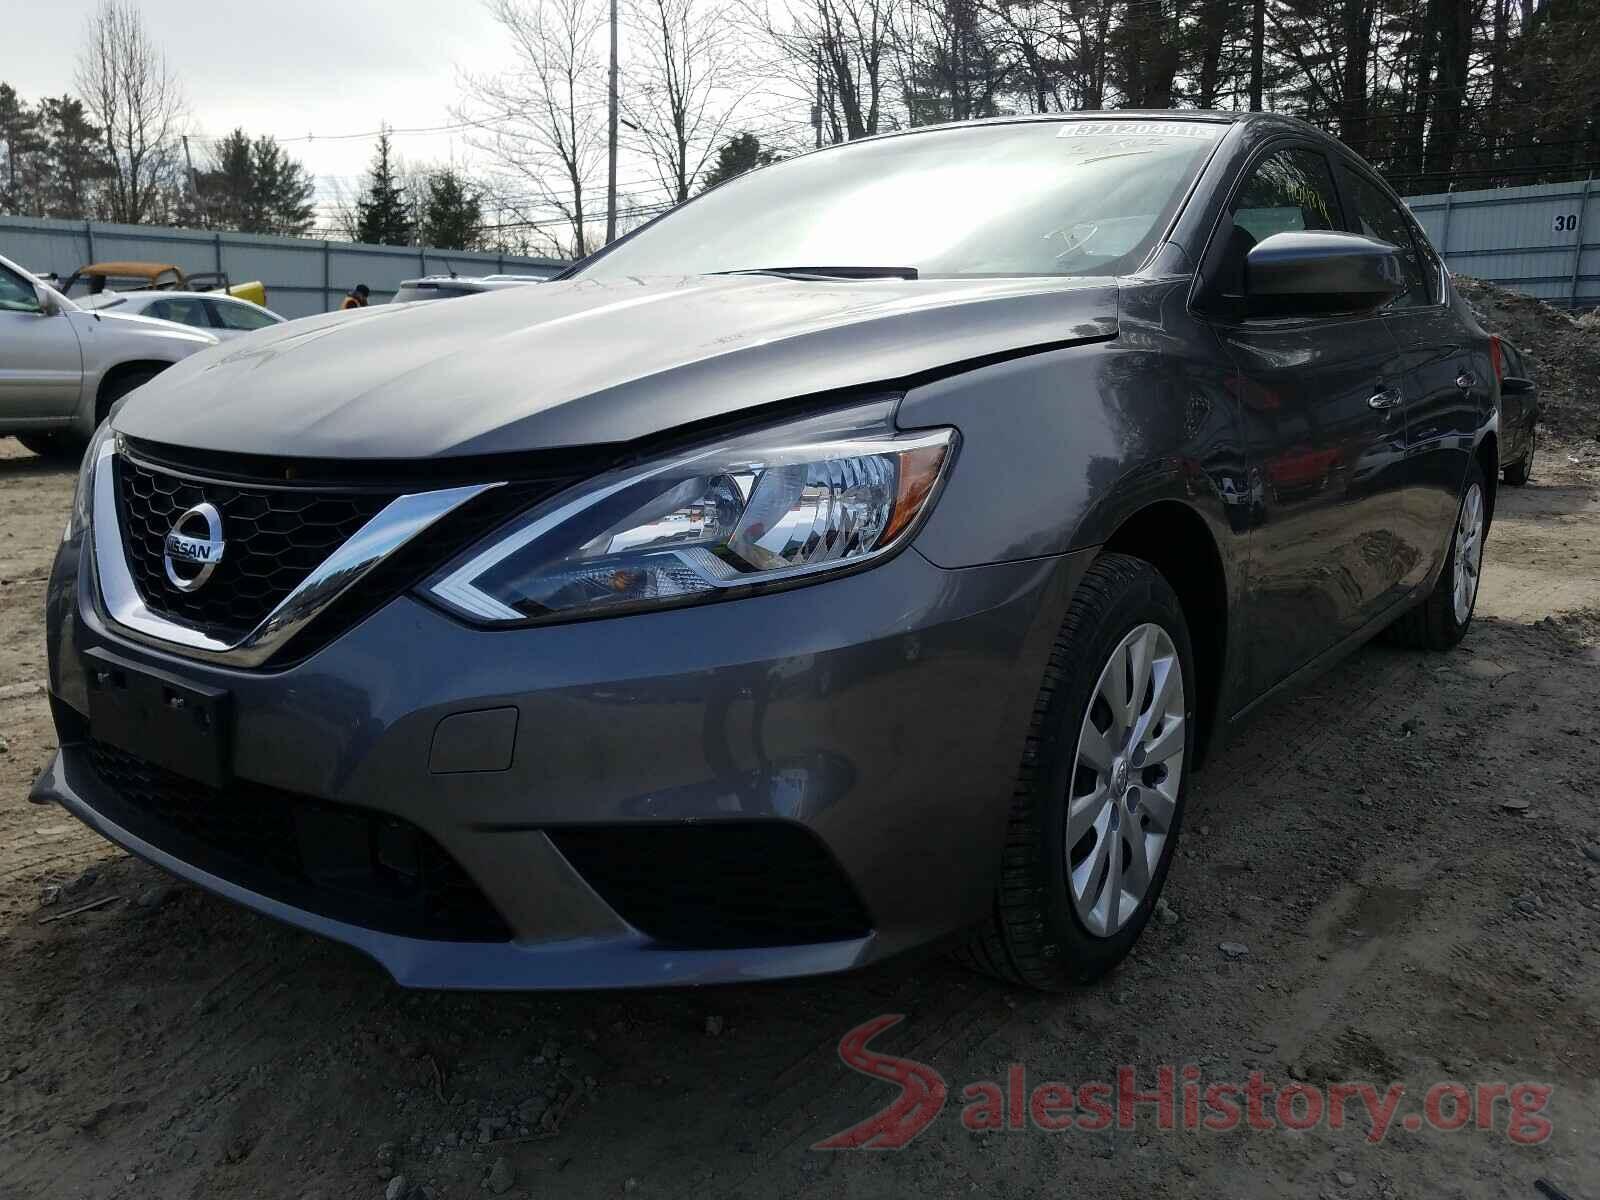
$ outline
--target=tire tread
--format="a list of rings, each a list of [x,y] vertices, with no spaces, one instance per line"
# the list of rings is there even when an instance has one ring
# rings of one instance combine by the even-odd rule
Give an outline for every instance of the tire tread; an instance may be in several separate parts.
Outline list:
[[[1044,836],[1042,802],[1038,787],[1044,726],[1054,695],[1080,671],[1099,671],[1101,664],[1090,660],[1087,632],[1113,608],[1119,598],[1157,586],[1170,591],[1157,570],[1142,558],[1113,553],[1101,555],[1080,581],[1053,644],[1033,709],[1025,747],[1012,793],[999,881],[991,917],[971,929],[954,955],[968,967],[1010,983],[1037,989],[1059,990],[1063,982],[1087,983],[1100,973],[1060,961],[1049,952],[1044,905],[1048,881],[1040,876],[1039,847]]]

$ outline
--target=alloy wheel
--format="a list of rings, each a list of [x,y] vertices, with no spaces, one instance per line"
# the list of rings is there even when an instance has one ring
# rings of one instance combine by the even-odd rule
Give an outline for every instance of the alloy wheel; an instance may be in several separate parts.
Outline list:
[[[1470,485],[1462,502],[1455,537],[1453,596],[1455,618],[1459,625],[1465,625],[1472,611],[1478,586],[1481,563],[1483,527],[1483,492],[1480,485],[1475,482]]]
[[[1149,892],[1174,820],[1185,758],[1187,732],[1182,664],[1170,635],[1158,624],[1144,623],[1131,630],[1114,649],[1099,676],[1081,726],[1067,806],[1065,848],[1068,884],[1075,910],[1084,928],[1098,937],[1111,937],[1127,924]]]

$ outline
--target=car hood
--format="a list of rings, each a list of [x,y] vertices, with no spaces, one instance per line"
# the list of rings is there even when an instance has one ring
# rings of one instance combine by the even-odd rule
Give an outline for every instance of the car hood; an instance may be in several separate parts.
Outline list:
[[[700,276],[670,279],[572,280],[424,304],[380,306],[300,320],[191,357],[139,391],[114,419],[122,434],[189,448],[308,458],[410,459],[622,443],[687,424],[816,393],[905,381],[967,362],[1115,333],[1116,287],[1107,279],[797,281],[767,276]]]
[[[94,309],[79,308],[72,311],[73,318],[88,323],[101,322],[106,323],[108,330],[120,335],[146,337],[211,346],[217,345],[220,340],[207,332],[173,322],[127,313]]]

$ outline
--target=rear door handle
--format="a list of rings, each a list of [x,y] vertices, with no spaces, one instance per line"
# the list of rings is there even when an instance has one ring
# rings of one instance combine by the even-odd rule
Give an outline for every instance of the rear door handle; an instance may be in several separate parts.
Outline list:
[[[1396,406],[1402,401],[1402,394],[1399,388],[1391,386],[1383,389],[1370,397],[1368,403],[1374,409],[1388,409]]]
[[[1456,377],[1456,382],[1459,388],[1466,392],[1476,386],[1477,382],[1477,377],[1470,371],[1464,370]]]

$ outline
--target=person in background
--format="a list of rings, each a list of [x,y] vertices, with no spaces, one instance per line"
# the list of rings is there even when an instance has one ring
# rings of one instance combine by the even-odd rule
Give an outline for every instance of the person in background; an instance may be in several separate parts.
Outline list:
[[[368,306],[370,293],[369,287],[362,282],[348,293],[341,305],[341,311]]]

